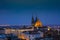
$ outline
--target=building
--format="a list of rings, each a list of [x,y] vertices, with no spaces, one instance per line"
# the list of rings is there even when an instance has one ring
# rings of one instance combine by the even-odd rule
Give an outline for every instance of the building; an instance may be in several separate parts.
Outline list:
[[[36,17],[35,21],[33,17],[32,18],[32,23],[31,21],[32,26],[37,27],[35,28],[42,27],[42,22]]]
[[[0,34],[0,40],[7,40],[7,38],[5,34]]]
[[[5,32],[4,28],[0,28],[0,34],[4,34]]]
[[[28,40],[35,40],[35,38],[38,38],[43,37],[43,32],[39,31],[27,31],[23,32],[20,36],[20,38]]]

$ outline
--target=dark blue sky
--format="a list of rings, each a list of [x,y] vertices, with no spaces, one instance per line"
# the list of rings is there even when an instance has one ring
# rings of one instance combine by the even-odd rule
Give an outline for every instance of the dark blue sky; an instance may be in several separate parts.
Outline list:
[[[26,24],[30,25],[31,23],[31,21],[32,13],[34,17],[38,16],[38,17],[41,21],[43,24],[44,25],[51,25],[58,24],[59,26],[60,22],[60,1],[58,0],[0,0],[0,24],[8,24],[12,25],[17,24],[21,24],[24,25],[24,24],[28,25]]]

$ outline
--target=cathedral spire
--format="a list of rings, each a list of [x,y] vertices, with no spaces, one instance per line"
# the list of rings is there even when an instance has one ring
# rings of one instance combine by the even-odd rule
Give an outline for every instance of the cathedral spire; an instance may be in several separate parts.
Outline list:
[[[35,22],[38,20],[38,17],[36,15]]]
[[[31,23],[33,27],[34,24],[34,17],[32,15],[32,22]]]

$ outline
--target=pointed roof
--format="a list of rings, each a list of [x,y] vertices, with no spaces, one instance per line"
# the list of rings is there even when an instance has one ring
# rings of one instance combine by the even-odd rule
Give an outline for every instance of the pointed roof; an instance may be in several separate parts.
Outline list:
[[[32,26],[38,27],[42,27],[42,22],[38,19],[37,15],[34,21],[34,17],[32,15],[32,23],[31,21]]]
[[[34,23],[34,17],[32,15],[32,22],[30,23]]]
[[[42,23],[41,22],[36,15],[35,26],[36,27],[42,27]]]
[[[35,23],[38,19],[38,17],[36,16]]]
[[[40,20],[37,20],[35,24],[35,27],[42,27],[42,24]]]

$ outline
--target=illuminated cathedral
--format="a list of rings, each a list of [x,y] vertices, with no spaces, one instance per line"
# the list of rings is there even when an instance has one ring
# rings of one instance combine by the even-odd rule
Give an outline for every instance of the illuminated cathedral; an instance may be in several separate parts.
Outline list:
[[[36,16],[35,21],[32,15],[32,23],[31,21],[32,26],[37,27],[42,27],[42,23]]]

